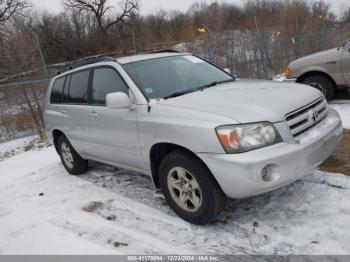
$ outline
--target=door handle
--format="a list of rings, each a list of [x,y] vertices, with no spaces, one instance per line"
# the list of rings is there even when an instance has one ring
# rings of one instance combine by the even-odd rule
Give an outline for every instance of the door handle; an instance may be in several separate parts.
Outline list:
[[[98,117],[98,114],[94,111],[90,112],[89,114],[93,119]]]

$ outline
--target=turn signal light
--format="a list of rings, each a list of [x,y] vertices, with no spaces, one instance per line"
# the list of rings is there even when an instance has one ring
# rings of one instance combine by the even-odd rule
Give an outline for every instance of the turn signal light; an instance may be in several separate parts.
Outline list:
[[[285,68],[284,72],[284,76],[287,77],[291,76],[291,69],[287,67],[288,68]]]

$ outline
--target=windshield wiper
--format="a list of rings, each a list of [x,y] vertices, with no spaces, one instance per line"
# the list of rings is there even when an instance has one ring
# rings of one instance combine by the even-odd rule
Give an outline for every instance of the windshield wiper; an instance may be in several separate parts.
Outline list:
[[[191,90],[176,92],[162,98],[165,99],[174,98],[179,96],[187,94],[193,92],[198,91],[195,89],[191,89]]]
[[[164,100],[171,98],[173,98],[187,94],[198,91],[203,91],[205,89],[215,86],[225,83],[229,82],[233,82],[236,80],[234,79],[230,79],[228,80],[220,81],[216,81],[209,84],[192,89],[184,91],[176,92],[167,96],[163,97]]]
[[[222,84],[230,82],[234,82],[236,80],[234,79],[228,79],[230,80],[216,81],[211,83],[200,87],[196,88],[196,91],[200,90],[204,90],[204,89],[208,88]]]

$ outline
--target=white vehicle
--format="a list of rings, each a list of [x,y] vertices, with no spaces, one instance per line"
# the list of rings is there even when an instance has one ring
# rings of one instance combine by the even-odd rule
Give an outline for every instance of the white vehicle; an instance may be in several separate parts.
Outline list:
[[[49,86],[44,116],[48,133],[52,136],[56,148],[67,171],[75,175],[83,173],[88,169],[88,159],[150,175],[156,187],[161,188],[170,206],[184,220],[197,224],[206,224],[218,216],[225,206],[226,198],[243,198],[258,195],[289,184],[312,171],[334,151],[342,136],[342,125],[338,114],[328,107],[323,94],[314,88],[292,83],[279,83],[271,81],[237,81],[232,75],[200,58],[184,53],[158,53],[122,58],[117,60],[105,58],[88,61],[86,65],[81,65],[54,78]]]

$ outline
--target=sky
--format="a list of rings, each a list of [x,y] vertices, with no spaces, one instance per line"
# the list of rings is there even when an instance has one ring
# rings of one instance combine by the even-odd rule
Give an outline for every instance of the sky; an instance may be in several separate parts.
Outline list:
[[[141,14],[149,14],[154,12],[160,9],[169,10],[176,10],[185,11],[189,8],[192,3],[196,2],[196,0],[141,0]],[[62,0],[31,0],[35,7],[41,9],[45,9],[55,13],[59,12],[63,10],[62,3],[61,5]],[[329,3],[333,12],[337,15],[339,15],[341,11],[350,7],[350,0],[325,0],[325,2]],[[231,2],[239,4],[245,1],[243,0],[218,0],[218,2]],[[120,4],[120,0],[110,0],[111,4],[118,5],[119,2]],[[209,3],[215,0],[205,0]]]

